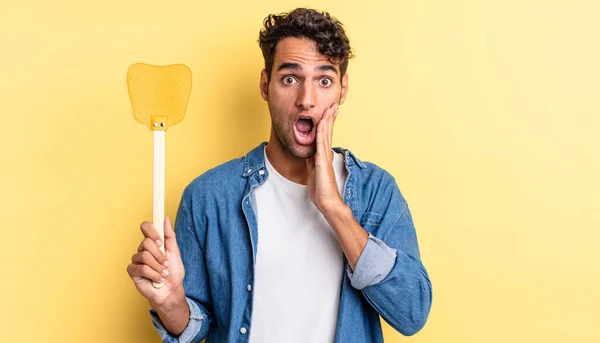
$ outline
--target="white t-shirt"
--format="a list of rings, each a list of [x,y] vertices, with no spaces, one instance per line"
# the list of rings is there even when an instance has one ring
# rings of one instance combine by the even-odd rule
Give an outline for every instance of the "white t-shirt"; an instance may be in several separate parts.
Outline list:
[[[256,259],[252,321],[249,329],[250,343],[281,342],[291,343],[320,342],[334,342],[339,306],[341,283],[344,269],[343,254],[334,231],[310,199],[307,186],[294,183],[280,175],[269,162],[265,155],[265,159],[269,177],[265,183],[255,189],[257,212],[258,234],[258,247]],[[347,175],[342,154],[334,153],[333,165],[340,194],[342,194]]]

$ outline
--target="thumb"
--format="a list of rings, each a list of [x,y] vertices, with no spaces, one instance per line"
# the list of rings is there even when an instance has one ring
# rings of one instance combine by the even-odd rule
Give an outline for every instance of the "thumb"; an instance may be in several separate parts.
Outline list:
[[[179,249],[177,244],[176,237],[171,225],[170,219],[169,217],[165,217],[164,227],[165,247],[166,250],[179,254]]]

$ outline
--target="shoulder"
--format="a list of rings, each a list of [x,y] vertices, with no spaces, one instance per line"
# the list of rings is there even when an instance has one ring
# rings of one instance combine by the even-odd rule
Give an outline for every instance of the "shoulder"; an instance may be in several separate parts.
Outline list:
[[[333,149],[338,153],[344,154],[346,165],[362,180],[369,184],[376,184],[382,182],[387,183],[391,182],[395,184],[395,178],[386,170],[373,162],[360,160],[351,150],[342,147]]]
[[[210,169],[193,179],[185,188],[183,194],[183,198],[187,199],[191,197],[197,197],[203,195],[216,195],[216,194],[241,187],[245,184],[246,179],[242,177],[244,165],[244,158],[242,157],[230,160]]]
[[[354,177],[352,181],[352,187],[356,190],[357,195],[360,199],[378,202],[381,201],[397,201],[402,205],[405,201],[396,179],[391,173],[376,163],[368,161],[363,161],[347,149],[342,149],[347,160],[346,164]]]
[[[364,162],[365,168],[360,170],[357,179],[357,185],[361,185],[364,194],[371,194],[374,198],[385,199],[398,199],[402,202],[404,202],[404,198],[401,192],[395,177],[385,169],[374,163],[370,162]]]
[[[374,223],[380,223],[389,222],[390,225],[396,222],[398,218],[402,217],[406,211],[408,205],[399,187],[395,177],[389,172],[381,166],[369,161],[362,161],[351,168],[355,176],[350,185],[355,190],[359,211],[357,219],[361,224],[370,221]],[[380,232],[375,229],[374,233]]]
[[[361,172],[368,177],[371,182],[375,181],[382,182],[396,182],[394,176],[385,169],[376,164],[372,162],[366,161],[362,163],[366,166]]]

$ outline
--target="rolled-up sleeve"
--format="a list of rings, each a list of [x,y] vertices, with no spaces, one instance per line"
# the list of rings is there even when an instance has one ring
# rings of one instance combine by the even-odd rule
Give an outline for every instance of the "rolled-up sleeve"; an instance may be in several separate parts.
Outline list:
[[[187,326],[179,337],[174,337],[170,335],[164,326],[155,310],[150,308],[150,313],[154,327],[161,338],[163,342],[176,343],[188,343],[195,342],[194,339],[201,330],[201,327],[205,318],[202,314],[200,308],[190,298],[186,298],[190,311],[190,319]],[[200,339],[196,341],[200,342]]]
[[[365,247],[356,264],[354,272],[347,265],[347,273],[353,287],[360,290],[364,288],[381,282],[390,272],[394,266],[397,254],[396,249],[390,248],[382,241],[369,233],[369,238]]]
[[[405,335],[412,335],[419,331],[426,323],[432,305],[432,288],[428,273],[421,260],[416,232],[410,210],[395,181],[389,174],[385,173],[376,187],[377,192],[369,195],[375,201],[368,206],[369,210],[361,218],[362,225],[369,234],[369,239],[352,273],[348,266],[347,273],[353,287],[360,291],[372,307],[395,329]]]
[[[183,284],[190,313],[189,321],[187,326],[179,337],[174,337],[166,330],[157,313],[154,309],[150,310],[151,319],[156,330],[163,342],[176,343],[198,343],[207,337],[212,319],[210,296],[208,284],[208,274],[203,250],[196,232],[202,228],[194,226],[188,205],[191,201],[192,190],[186,188],[181,200],[177,215],[175,234],[181,257],[185,270]]]

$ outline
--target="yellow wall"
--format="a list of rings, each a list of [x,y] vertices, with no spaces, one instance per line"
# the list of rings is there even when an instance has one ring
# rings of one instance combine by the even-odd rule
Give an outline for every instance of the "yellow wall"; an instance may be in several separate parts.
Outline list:
[[[268,110],[259,95],[258,82],[262,60],[256,40],[264,15],[303,5],[326,9],[344,21],[357,56],[349,65],[350,92],[336,125],[334,144],[351,148],[361,158],[379,163],[396,177],[413,210],[424,262],[429,269],[434,289],[434,306],[424,331],[408,339],[386,327],[386,342],[599,342],[600,274],[600,180],[600,104],[600,4],[596,1],[523,1],[437,0],[368,2],[328,1],[299,2],[289,1],[234,2],[169,1],[9,1],[0,6],[0,53],[1,177],[2,267],[0,342],[159,342],[147,314],[148,303],[136,293],[125,269],[141,238],[137,225],[152,216],[152,134],[132,119],[125,78],[128,65],[140,61],[157,64],[186,63],[193,71],[194,83],[186,119],[167,133],[167,214],[174,216],[181,192],[190,179],[219,163],[241,155],[269,136]]]

